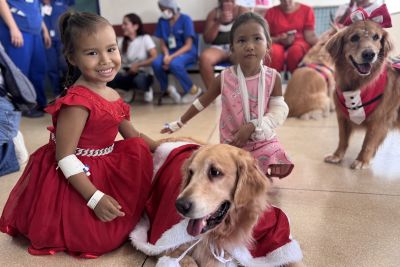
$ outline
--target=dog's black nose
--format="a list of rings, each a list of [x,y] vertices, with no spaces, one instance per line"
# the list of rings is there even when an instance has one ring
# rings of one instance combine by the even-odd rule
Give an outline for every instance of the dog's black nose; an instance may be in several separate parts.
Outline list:
[[[364,61],[369,62],[373,60],[375,56],[376,55],[374,51],[370,50],[366,50],[362,52],[362,59],[363,57]]]
[[[183,215],[185,215],[189,213],[192,207],[192,202],[188,200],[185,198],[181,198],[177,199],[175,204],[177,211]]]

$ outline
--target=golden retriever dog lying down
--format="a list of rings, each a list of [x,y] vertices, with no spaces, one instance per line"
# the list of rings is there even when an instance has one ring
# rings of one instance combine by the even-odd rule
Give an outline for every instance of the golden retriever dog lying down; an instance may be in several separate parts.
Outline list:
[[[387,59],[392,46],[387,32],[377,23],[371,20],[358,20],[352,15],[355,21],[343,30],[332,37],[325,47],[334,60],[335,66],[336,91],[334,95],[339,131],[339,143],[335,152],[325,158],[325,162],[337,164],[341,162],[348,147],[350,137],[354,129],[361,127],[367,131],[361,149],[356,159],[350,166],[354,169],[362,169],[367,167],[390,129],[399,128],[400,124],[400,74]],[[391,26],[390,17],[387,13],[383,26]],[[382,5],[379,12],[387,12],[386,5]]]
[[[155,172],[152,188],[143,218],[130,235],[132,243],[136,248],[148,255],[158,256],[157,267],[180,266],[186,267],[191,266],[214,267],[231,266],[302,266],[302,254],[298,243],[290,237],[290,231],[287,217],[281,210],[268,204],[267,193],[269,186],[269,181],[258,168],[256,161],[248,151],[224,144],[200,146],[186,141],[162,143],[155,152],[154,159]]]
[[[333,72],[334,67],[333,62],[329,54],[325,49],[325,45],[327,41],[337,30],[334,28],[324,33],[319,40],[307,53],[300,64],[300,67],[294,71],[289,81],[284,95],[285,101],[289,107],[289,117],[298,117],[301,119],[315,119],[317,120],[330,114],[330,112],[334,110],[334,106],[332,96],[335,86]]]

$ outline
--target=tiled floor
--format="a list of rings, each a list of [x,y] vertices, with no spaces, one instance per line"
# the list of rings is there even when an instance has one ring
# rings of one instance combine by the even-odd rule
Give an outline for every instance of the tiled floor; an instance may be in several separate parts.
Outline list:
[[[295,163],[295,169],[290,176],[282,180],[274,180],[274,186],[279,190],[273,202],[283,209],[291,217],[292,233],[301,245],[304,255],[304,261],[307,266],[318,267],[326,266],[351,267],[400,266],[400,149],[400,134],[396,133],[391,134],[377,155],[371,169],[358,171],[349,169],[350,164],[357,154],[361,145],[363,134],[359,132],[353,136],[350,147],[343,163],[337,166],[324,163],[323,157],[334,150],[338,139],[335,115],[331,114],[329,118],[318,121],[301,121],[289,118],[278,131],[278,136]],[[145,260],[145,256],[135,251],[128,243],[118,250],[94,260],[75,259],[63,253],[51,256],[32,256],[27,253],[27,242],[20,239],[14,239],[0,233],[0,266],[143,266],[150,267],[155,265],[152,259]],[[159,131],[164,122],[176,119],[187,107],[187,105],[177,106],[166,105],[161,107],[134,103],[133,109],[133,122],[138,129],[154,138],[161,138]],[[176,136],[189,136],[211,143],[218,143],[218,118],[220,109],[219,100],[186,125]],[[47,141],[48,135],[45,128],[50,122],[50,116],[39,119],[23,119],[21,127],[30,153]],[[0,212],[12,187],[22,172],[0,177]]]

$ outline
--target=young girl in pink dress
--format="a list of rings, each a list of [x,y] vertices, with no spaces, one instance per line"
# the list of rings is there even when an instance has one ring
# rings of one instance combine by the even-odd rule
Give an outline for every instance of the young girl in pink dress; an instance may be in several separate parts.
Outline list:
[[[143,210],[150,191],[152,172],[152,158],[150,150],[154,150],[157,144],[152,140],[134,129],[130,121],[130,107],[122,101],[117,92],[105,85],[115,77],[120,67],[121,63],[115,32],[107,20],[97,15],[88,13],[67,13],[60,19],[60,29],[66,57],[69,65],[69,73],[79,73],[78,77],[64,94],[45,110],[52,115],[53,126],[49,127],[51,140],[32,154],[24,172],[12,191],[4,208],[0,221],[0,230],[13,236],[18,234],[27,237],[31,244],[28,250],[33,255],[53,254],[59,251],[65,251],[73,255],[89,258],[96,257],[118,247],[126,241],[129,233],[138,221]],[[115,141],[118,132],[125,138],[120,141]]]
[[[238,31],[239,26],[246,22],[236,23],[237,27],[230,30],[230,45],[233,56],[238,64],[225,70],[216,78],[212,87],[204,94],[192,103],[189,109],[176,121],[166,124],[161,133],[171,133],[179,129],[192,118],[211,103],[221,94],[222,110],[220,121],[220,142],[240,147],[251,152],[258,161],[261,168],[269,177],[277,177],[282,178],[290,174],[294,166],[284,151],[276,136],[274,129],[285,121],[288,113],[288,107],[283,100],[280,76],[275,70],[261,64],[263,59],[271,47],[271,39],[267,24],[258,16],[254,16],[249,19],[256,21],[257,29],[251,36],[246,32]]]

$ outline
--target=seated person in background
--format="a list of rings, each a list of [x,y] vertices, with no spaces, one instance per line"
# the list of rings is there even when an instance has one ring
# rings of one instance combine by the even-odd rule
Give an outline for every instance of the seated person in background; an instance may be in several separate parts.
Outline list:
[[[162,93],[167,91],[170,97],[177,103],[190,103],[201,94],[201,89],[194,85],[187,72],[185,67],[196,62],[197,58],[197,48],[195,44],[197,38],[192,20],[188,15],[180,13],[180,11],[175,0],[159,0],[158,2],[162,15],[157,24],[155,35],[160,39],[160,43],[162,55],[158,56],[152,65],[155,75],[159,82]],[[168,70],[178,80],[183,89],[185,94],[182,98],[173,85],[168,85]]]
[[[153,80],[152,69],[149,67],[157,56],[156,45],[150,36],[144,32],[143,24],[139,16],[133,13],[131,13],[124,16],[122,26],[123,34],[124,36],[122,42],[119,43],[119,48],[121,52],[122,66],[121,71],[116,76],[113,81],[108,84],[111,88],[119,88],[128,91],[124,98],[125,102],[129,102],[132,101],[133,93],[133,89],[138,89],[145,92],[144,97],[144,102],[153,102],[153,91],[151,87]]]
[[[352,12],[361,7],[362,8],[369,13],[379,7],[380,5],[381,4],[377,3],[379,1],[363,0],[349,0],[351,1],[347,4],[342,4],[344,5],[339,6],[335,14],[335,23],[343,25],[346,19]]]
[[[270,26],[272,41],[271,57],[270,60],[266,59],[266,64],[280,72],[284,70],[285,63],[286,61],[287,70],[292,73],[297,67],[299,63],[310,48],[313,45],[318,41],[315,31],[315,19],[313,9],[305,4],[298,3],[293,0],[280,0],[280,4],[267,10],[265,18]]]
[[[203,36],[205,42],[211,44],[211,46],[203,51],[200,56],[200,73],[207,90],[211,87],[214,77],[214,73],[213,68],[216,64],[230,60],[230,50],[229,39],[230,31],[234,21],[239,15],[248,11],[247,8],[236,5],[234,0],[218,0],[218,6],[209,12],[205,24],[205,28]]]

